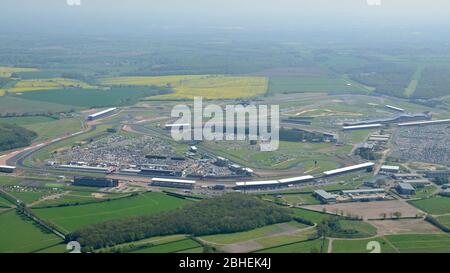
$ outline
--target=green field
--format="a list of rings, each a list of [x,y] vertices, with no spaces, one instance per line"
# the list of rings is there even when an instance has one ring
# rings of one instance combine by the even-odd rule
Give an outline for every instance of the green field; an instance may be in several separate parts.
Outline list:
[[[223,244],[231,244],[244,241],[251,240],[267,236],[267,235],[281,230],[280,224],[275,224],[259,228],[248,231],[234,233],[224,234],[213,235],[201,237],[201,239],[212,243],[225,245]],[[300,224],[293,222],[289,224],[297,228],[303,228],[308,227],[305,225],[299,226]]]
[[[23,117],[4,117],[0,118],[0,123],[4,123],[13,124],[21,126],[39,123],[44,123],[54,121],[57,119],[45,116],[25,116]]]
[[[49,192],[47,191],[27,190],[29,191],[23,191],[17,192],[19,191],[15,191],[7,192],[10,194],[14,196],[18,199],[27,204],[29,204],[40,199],[41,198],[49,194]]]
[[[82,89],[60,90],[51,90],[28,92],[17,97],[29,100],[51,103],[69,105],[73,107],[81,107],[85,108],[102,107],[124,105],[131,105],[137,102],[142,98],[162,94],[169,92],[167,88],[159,87],[114,87],[109,90],[88,90]]]
[[[329,143],[312,143],[292,142],[280,141],[279,149],[272,152],[264,152],[259,150],[257,146],[252,146],[242,141],[236,141],[232,143],[216,142],[203,142],[200,146],[215,154],[229,159],[239,164],[253,168],[257,168],[279,170],[287,169],[298,166],[303,167],[304,171],[310,171],[319,172],[332,169],[339,167],[339,164],[329,159],[336,155],[343,155],[348,153],[347,146],[339,147]],[[314,160],[318,160],[318,165],[314,166]]]
[[[10,202],[6,199],[0,196],[0,207],[7,208],[11,207],[12,206],[11,202]]]
[[[82,204],[87,203],[102,202],[108,199],[120,198],[128,194],[110,193],[101,193],[101,198],[94,197],[92,192],[76,191],[72,191],[66,194],[61,197],[56,199],[46,200],[33,207],[37,208],[49,206],[57,206],[65,204]]]
[[[437,196],[431,198],[419,200],[411,201],[411,203],[420,209],[425,211],[431,214],[436,215],[450,213],[450,198],[448,197]]]
[[[177,252],[188,251],[193,249],[197,249],[202,246],[197,242],[191,239],[187,238],[185,239],[179,240],[148,247],[129,252],[132,253],[172,253]]]
[[[382,237],[378,238],[359,240],[337,240],[333,241],[332,248],[332,253],[368,253],[372,250],[367,250],[367,244],[372,241],[376,241],[380,243],[381,249],[381,253],[392,253],[396,251],[386,239]]]
[[[414,235],[387,235],[386,238],[393,246],[401,252],[406,253],[450,253],[450,239],[449,235],[445,234],[418,234]]]
[[[5,115],[13,113],[21,114],[32,113],[38,113],[42,114],[63,112],[67,112],[73,110],[79,110],[80,108],[64,104],[60,104],[47,102],[43,101],[36,101],[25,99],[20,96],[0,96],[0,114]]]
[[[37,133],[38,137],[35,141],[43,141],[52,139],[57,137],[66,135],[77,132],[82,130],[82,124],[80,119],[76,118],[70,118],[66,119],[54,120],[46,122],[40,122],[32,124],[25,125],[24,127],[28,129]]]
[[[64,207],[52,208],[32,209],[37,216],[53,223],[65,232],[70,232],[88,225],[114,219],[124,218],[130,216],[149,214],[177,208],[189,202],[189,201],[169,196],[161,193],[149,192],[133,197],[99,203]]]
[[[300,208],[294,208],[290,209],[292,210],[295,217],[297,217],[305,219],[317,224],[318,223],[319,223],[323,220],[328,219],[326,218],[330,217],[330,214],[322,213],[304,209]]]
[[[340,223],[342,229],[347,230],[352,230],[357,232],[357,233],[349,235],[345,234],[338,237],[364,238],[374,236],[377,234],[377,229],[369,223],[361,221],[347,220],[341,220]]]
[[[440,223],[444,225],[448,228],[450,229],[450,215],[445,215],[447,216],[443,216],[437,217],[437,219]]]
[[[294,77],[288,76],[284,77],[280,76],[278,77],[271,77],[269,81],[269,93],[273,94],[280,93],[307,93],[312,92],[335,93],[368,93],[368,90],[345,80],[346,79],[335,77],[337,78],[322,76],[302,76]]]
[[[294,205],[298,204],[303,205],[307,204],[310,205],[316,204],[320,204],[320,201],[314,197],[309,193],[303,194],[299,193],[301,194],[286,194],[282,195],[282,199],[286,202],[290,204],[294,204]]]
[[[14,252],[19,253],[25,253],[34,252],[60,244],[62,240],[53,234],[43,230],[30,220],[16,213],[15,209],[1,214],[0,215],[0,253]]]
[[[307,240],[294,243],[291,243],[280,246],[268,248],[261,250],[260,250],[255,253],[303,253],[320,252],[321,248],[322,249],[324,250],[322,252],[326,253],[327,252],[328,244],[328,239],[323,242],[324,241],[320,239],[317,239],[313,240]]]

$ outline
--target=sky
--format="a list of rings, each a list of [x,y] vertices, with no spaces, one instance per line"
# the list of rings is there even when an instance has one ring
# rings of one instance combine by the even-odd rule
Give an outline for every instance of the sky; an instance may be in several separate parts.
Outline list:
[[[0,0],[0,32],[4,33],[11,32],[56,33],[73,31],[90,33],[101,32],[118,32],[139,33],[151,29],[167,29],[190,28],[196,30],[211,28],[220,28],[234,30],[243,29],[281,31],[290,29],[295,30],[307,30],[313,28],[355,28],[365,26],[377,27],[400,26],[416,26],[440,28],[447,28],[450,23],[450,1],[446,0],[257,0]]]

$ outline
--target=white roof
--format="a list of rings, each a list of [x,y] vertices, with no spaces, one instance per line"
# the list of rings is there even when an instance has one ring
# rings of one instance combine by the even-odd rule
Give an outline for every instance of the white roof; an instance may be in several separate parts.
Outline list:
[[[343,130],[352,130],[356,129],[377,128],[382,127],[382,124],[367,124],[369,125],[363,125],[349,126],[345,126],[344,125]]]
[[[371,162],[367,162],[367,163],[360,164],[352,166],[341,168],[324,172],[325,175],[331,175],[345,172],[350,171],[356,170],[364,168],[367,168],[375,165],[375,164]]]
[[[406,110],[404,109],[390,105],[385,105],[385,107],[395,110],[403,112]]]
[[[165,127],[181,127],[190,126],[190,124],[186,124],[188,123],[184,124],[166,124]]]
[[[184,180],[178,179],[162,178],[152,178],[152,182],[163,182],[178,183],[195,184],[196,182],[197,181],[191,180]]]
[[[279,180],[279,183],[289,183],[303,181],[307,180],[314,179],[314,176],[308,175],[305,176],[295,177],[290,178],[282,179]]]
[[[99,112],[89,115],[89,117],[94,118],[101,115],[105,114],[109,112],[111,112],[117,109],[118,108],[110,108],[105,110],[104,110],[100,112]]]
[[[343,190],[342,193],[344,194],[348,194],[365,193],[372,193],[383,192],[387,191],[383,188],[378,188],[374,189],[365,189],[347,190]]]
[[[86,169],[97,170],[101,170],[105,171],[109,170],[109,168],[103,167],[87,166],[70,165],[66,165],[62,164],[64,165],[59,165],[59,167],[64,168],[71,168]]]
[[[382,169],[393,170],[398,170],[401,168],[398,166],[394,166],[384,165],[380,168]]]
[[[0,165],[0,168],[9,169],[16,169],[16,167],[12,166]]]
[[[444,119],[442,120],[435,120],[429,121],[415,122],[401,123],[397,125],[399,126],[406,126],[423,125],[437,124],[442,123],[450,123],[450,119]]]
[[[236,182],[236,186],[252,186],[275,185],[280,183],[276,180],[269,180],[267,181],[256,181],[240,182]]]

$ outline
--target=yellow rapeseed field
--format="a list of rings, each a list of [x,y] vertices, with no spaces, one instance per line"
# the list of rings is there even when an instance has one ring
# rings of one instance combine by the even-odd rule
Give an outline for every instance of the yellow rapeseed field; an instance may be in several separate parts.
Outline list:
[[[50,78],[46,79],[31,79],[18,81],[15,85],[9,88],[3,89],[3,95],[5,91],[12,93],[17,93],[35,91],[44,90],[48,90],[64,88],[72,88],[93,89],[97,89],[98,87],[90,85],[86,83],[77,80],[61,78]]]
[[[103,79],[101,83],[105,85],[133,85],[140,86],[144,85],[171,86],[175,90],[173,94],[148,97],[147,99],[156,100],[191,99],[196,96],[202,97],[206,99],[226,99],[252,97],[263,94],[267,91],[268,80],[264,77],[229,76],[221,75],[188,75],[186,76],[159,76],[137,77],[120,77]]]
[[[37,69],[29,68],[24,68],[6,67],[0,67],[0,77],[12,77],[10,76],[14,73],[23,72],[32,72],[37,71]]]

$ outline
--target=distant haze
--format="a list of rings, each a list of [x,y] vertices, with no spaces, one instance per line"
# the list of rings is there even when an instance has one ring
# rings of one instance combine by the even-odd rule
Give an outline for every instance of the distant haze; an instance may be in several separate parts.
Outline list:
[[[195,32],[207,29],[215,29],[233,31],[270,31],[275,33],[279,31],[311,31],[311,29],[336,29],[342,31],[352,29],[398,27],[418,28],[422,31],[427,28],[439,30],[448,30],[450,23],[450,0],[379,0],[381,5],[371,5],[367,3],[378,3],[376,0],[0,0],[0,34],[13,33],[72,33],[77,34],[86,33],[127,33],[135,35],[145,35],[146,32],[180,30]],[[75,5],[79,1],[81,5]]]

